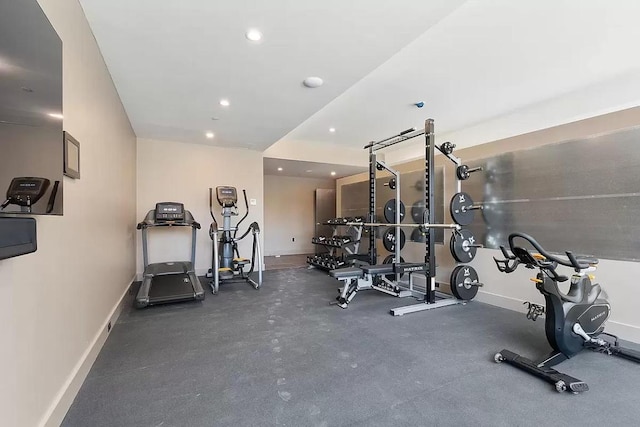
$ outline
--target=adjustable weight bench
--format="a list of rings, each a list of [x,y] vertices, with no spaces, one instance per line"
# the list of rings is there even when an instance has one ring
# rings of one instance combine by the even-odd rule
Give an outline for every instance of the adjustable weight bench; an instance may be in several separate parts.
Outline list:
[[[409,290],[403,288],[393,281],[385,277],[390,274],[395,275],[395,272],[405,266],[422,266],[422,264],[397,264],[365,265],[358,267],[351,267],[332,270],[328,274],[345,284],[339,289],[340,295],[336,298],[338,302],[337,305],[345,309],[359,290],[374,289],[387,294],[398,297],[406,297],[414,294],[411,278],[411,269],[406,270],[410,273],[409,284]]]

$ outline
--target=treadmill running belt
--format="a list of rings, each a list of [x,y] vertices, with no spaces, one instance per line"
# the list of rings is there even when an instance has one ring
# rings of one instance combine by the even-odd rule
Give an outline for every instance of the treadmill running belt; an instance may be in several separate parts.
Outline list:
[[[154,304],[165,302],[174,302],[182,299],[187,300],[194,299],[194,290],[187,274],[176,274],[172,275],[157,276],[153,278],[149,292],[149,303]]]

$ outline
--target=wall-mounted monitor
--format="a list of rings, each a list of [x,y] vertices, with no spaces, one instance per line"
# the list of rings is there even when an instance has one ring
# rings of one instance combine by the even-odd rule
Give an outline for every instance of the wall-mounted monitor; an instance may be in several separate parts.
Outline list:
[[[28,208],[11,202],[0,213],[56,214],[61,216],[63,212],[62,182],[63,178],[62,84],[62,42],[36,0],[1,0],[0,17],[0,204],[8,199],[7,193],[14,179],[23,177],[38,178],[49,181],[46,191],[38,201]]]

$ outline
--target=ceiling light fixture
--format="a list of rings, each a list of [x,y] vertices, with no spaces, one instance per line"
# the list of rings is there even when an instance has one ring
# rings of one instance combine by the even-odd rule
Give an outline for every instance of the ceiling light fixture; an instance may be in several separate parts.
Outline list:
[[[333,170],[331,173],[332,176],[335,176],[336,174],[335,170],[334,172]]]
[[[214,134],[213,132],[208,132],[205,134],[206,138],[211,139],[213,139],[215,135]]]
[[[53,118],[58,119],[63,119],[63,115],[58,113],[49,113],[48,115]]]
[[[283,168],[282,167],[278,167],[277,170],[279,171],[283,171]]]
[[[329,132],[333,133],[337,130],[335,128],[331,127],[330,129],[329,127]]]
[[[319,77],[312,76],[307,78],[303,81],[304,86],[308,87],[309,88],[315,88],[319,87],[323,85],[323,80]]]
[[[230,104],[229,100],[225,99],[221,99],[220,101],[220,105],[226,107],[230,105]]]
[[[311,173],[313,171],[311,170],[306,170],[307,173]]]
[[[248,40],[256,42],[261,40],[262,38],[262,34],[259,30],[255,29],[249,29],[246,33],[245,35]]]

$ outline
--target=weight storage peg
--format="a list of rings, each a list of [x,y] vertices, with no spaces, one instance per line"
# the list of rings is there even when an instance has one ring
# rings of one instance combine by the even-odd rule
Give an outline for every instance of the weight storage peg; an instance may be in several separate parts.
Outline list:
[[[482,245],[477,243],[475,237],[472,232],[466,229],[462,229],[453,233],[450,242],[450,250],[453,257],[459,262],[470,262],[476,257],[477,248],[483,247]]]
[[[441,151],[445,154],[448,155],[453,153],[455,146],[456,145],[448,141],[446,142],[444,142],[440,147]]]
[[[392,224],[396,222],[396,199],[394,198],[389,200],[385,203],[383,211],[384,217],[387,222]],[[400,221],[401,223],[404,219],[406,209],[404,203],[400,200]]]
[[[458,179],[461,180],[467,180],[470,176],[471,173],[483,170],[483,168],[481,167],[475,167],[471,168],[467,165],[461,165],[456,168],[456,174]]]
[[[394,227],[389,227],[384,233],[382,238],[384,247],[387,251],[391,252],[395,252],[396,239],[395,232],[396,231]],[[399,233],[400,240],[399,245],[399,249],[402,250],[405,245],[406,241],[406,237],[405,232],[401,229]]]
[[[456,298],[463,300],[472,300],[476,295],[479,287],[483,286],[483,284],[479,282],[477,273],[473,267],[466,265],[460,265],[455,267],[451,274],[450,283],[451,291]]]
[[[452,198],[450,204],[450,213],[454,222],[462,226],[470,225],[474,218],[474,210],[483,209],[482,205],[475,205],[470,195],[464,192],[458,192]]]
[[[388,186],[391,190],[396,189],[397,183],[395,178],[391,178],[388,182],[389,183],[384,183],[384,186]]]

